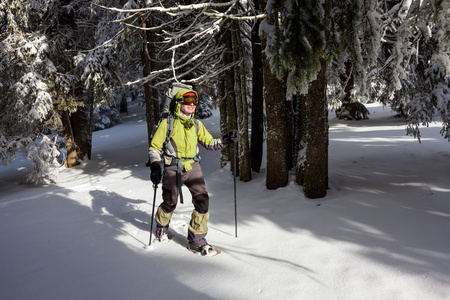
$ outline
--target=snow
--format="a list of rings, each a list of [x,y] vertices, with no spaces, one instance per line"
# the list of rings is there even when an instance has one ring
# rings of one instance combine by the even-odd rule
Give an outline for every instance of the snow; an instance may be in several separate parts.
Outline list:
[[[265,168],[248,183],[237,181],[238,234],[235,238],[233,180],[228,168],[220,169],[219,152],[202,151],[202,165],[211,198],[208,241],[224,251],[217,257],[199,257],[186,250],[187,243],[185,237],[192,208],[188,191],[184,190],[185,204],[178,205],[171,223],[172,241],[166,244],[154,243],[148,247],[153,191],[149,178],[149,169],[144,166],[147,156],[147,136],[144,109],[137,106],[130,107],[123,124],[94,133],[93,159],[75,168],[62,169],[56,184],[51,186],[35,186],[24,184],[24,179],[31,166],[21,160],[0,169],[0,281],[2,285],[1,299],[311,299],[450,299],[450,222],[449,143],[439,135],[440,123],[422,129],[422,143],[405,135],[405,125],[390,110],[369,104],[370,119],[363,121],[339,121],[330,114],[329,188],[327,198],[315,200],[306,199],[299,186],[293,183],[274,191],[265,189]],[[214,136],[218,136],[219,117],[216,111],[213,116],[202,121]],[[161,188],[157,192],[157,206],[161,200]]]

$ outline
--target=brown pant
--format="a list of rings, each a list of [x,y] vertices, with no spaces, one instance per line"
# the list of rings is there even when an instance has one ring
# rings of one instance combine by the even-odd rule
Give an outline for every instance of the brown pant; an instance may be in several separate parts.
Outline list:
[[[192,165],[192,169],[188,172],[183,170],[181,174],[181,185],[185,185],[189,190],[191,194],[194,207],[188,233],[188,239],[190,244],[200,246],[206,243],[207,224],[209,217],[209,197],[206,185],[199,162],[194,162]],[[177,166],[166,166],[164,172],[162,187],[163,192],[162,194],[163,202],[158,209],[156,217],[157,227],[165,231],[167,231],[172,214],[178,203],[178,199],[179,193],[177,181]]]
[[[196,211],[203,214],[209,211],[209,195],[199,162],[192,162],[192,169],[188,172],[182,171],[181,176],[181,185],[185,185],[189,190],[191,194],[194,207]],[[162,184],[163,195],[162,193],[163,202],[160,207],[167,213],[174,211],[177,205],[179,193],[177,182],[177,166],[166,166],[164,172]]]

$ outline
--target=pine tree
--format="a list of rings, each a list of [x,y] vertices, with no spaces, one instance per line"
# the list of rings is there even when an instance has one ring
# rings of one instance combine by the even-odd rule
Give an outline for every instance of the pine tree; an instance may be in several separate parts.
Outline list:
[[[252,85],[251,108],[251,161],[252,171],[259,173],[263,157],[264,127],[264,89],[263,66],[261,40],[259,34],[260,18],[253,21],[251,33],[252,57]],[[260,11],[259,1],[254,1],[255,10],[259,15]]]
[[[439,112],[442,122],[442,135],[449,140],[450,102],[449,92],[450,60],[450,5],[448,1],[414,1],[397,3],[389,0],[384,12],[381,16],[384,31],[382,47],[383,51],[380,57],[381,65],[371,71],[370,76],[373,85],[381,90],[380,96],[383,102],[396,110],[406,118],[407,133],[415,137],[420,141],[420,126],[426,126],[435,119],[435,112]]]
[[[267,125],[267,137],[266,141],[267,147],[267,154],[266,161],[267,165],[266,180],[266,187],[269,189],[275,189],[286,186],[289,178],[287,129],[287,111],[286,92],[285,79],[282,72],[278,77],[271,67],[270,62],[270,57],[265,50],[263,57],[264,97]],[[278,21],[277,14],[268,14],[268,17],[262,22],[267,26],[271,26],[275,27],[279,26]],[[262,47],[267,49],[266,45],[270,42],[270,38],[274,38],[271,33],[267,32],[263,39]],[[265,6],[264,1],[260,5]]]
[[[250,150],[249,139],[249,117],[247,83],[247,74],[250,67],[246,64],[248,56],[249,56],[243,44],[248,44],[248,40],[240,32],[244,32],[246,23],[233,21],[233,33],[232,40],[234,61],[236,62],[234,76],[235,99],[237,110],[237,122],[238,126],[236,128],[240,133],[240,142],[235,146],[239,147],[239,176],[240,180],[245,182],[250,181],[252,177],[251,170]]]
[[[95,105],[99,104],[99,98],[105,102],[112,93],[113,78],[117,77],[112,71],[106,71],[104,66],[113,64],[115,60],[110,49],[99,49],[89,52],[95,45],[95,39],[105,38],[105,33],[109,23],[106,19],[99,21],[105,16],[97,7],[97,13],[91,13],[96,9],[90,2],[80,1],[24,1],[8,0],[0,3],[0,17],[3,21],[0,34],[1,68],[2,111],[1,116],[2,164],[6,164],[12,161],[17,153],[21,153],[34,162],[34,169],[28,180],[35,182],[46,182],[51,181],[55,168],[62,162],[56,159],[59,150],[57,140],[64,131],[68,156],[66,166],[76,165],[86,154],[90,157],[92,132],[86,121],[86,108],[90,108],[91,116]],[[51,142],[44,142],[46,135]],[[13,128],[7,124],[17,124]],[[9,114],[3,113],[9,110]]]
[[[59,153],[57,146],[57,136],[44,135],[48,129],[46,121],[58,119],[58,115],[52,95],[52,87],[48,83],[53,81],[56,76],[58,64],[50,59],[52,45],[43,32],[37,32],[38,24],[42,21],[48,6],[47,3],[31,2],[24,4],[20,1],[10,0],[0,2],[0,19],[2,20],[0,30],[0,94],[1,99],[0,103],[0,163],[6,165],[13,161],[17,154],[22,153],[26,158],[34,163],[33,172],[28,176],[28,180],[34,182],[49,182],[55,169],[59,164],[57,160]],[[68,77],[59,77],[60,81],[71,79]]]
[[[267,37],[267,45],[264,50],[270,60],[271,68],[279,78],[283,78],[287,73],[286,86],[288,99],[292,98],[296,93],[308,94],[307,98],[299,97],[306,100],[306,106],[300,105],[304,124],[301,128],[307,132],[297,132],[304,140],[299,141],[298,167],[302,169],[297,171],[298,176],[297,181],[304,184],[305,195],[312,198],[321,197],[326,195],[328,167],[328,141],[327,108],[328,100],[325,93],[327,81],[325,75],[325,62],[337,71],[344,70],[343,66],[346,61],[351,61],[357,84],[364,91],[366,67],[376,61],[376,51],[379,47],[379,31],[374,3],[370,1],[307,1],[298,2],[286,1],[269,1],[267,8],[268,15],[276,16],[276,22],[269,23],[270,17],[263,21],[262,29]],[[314,181],[320,181],[319,185],[314,186]],[[364,38],[372,35],[370,39]],[[312,93],[312,99],[308,93]]]

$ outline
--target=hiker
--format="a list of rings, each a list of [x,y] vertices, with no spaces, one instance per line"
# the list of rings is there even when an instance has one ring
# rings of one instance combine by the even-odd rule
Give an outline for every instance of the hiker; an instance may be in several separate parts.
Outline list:
[[[168,118],[161,121],[152,139],[149,150],[149,156],[151,172],[151,180],[156,186],[162,181],[162,197],[163,201],[156,213],[156,236],[159,241],[168,241],[168,233],[169,223],[178,201],[180,195],[180,202],[183,203],[181,188],[183,184],[190,190],[194,207],[190,222],[187,236],[190,250],[205,255],[216,250],[206,242],[205,237],[208,231],[207,224],[209,217],[209,196],[200,165],[200,158],[198,154],[198,143],[209,150],[218,150],[238,141],[238,135],[236,131],[232,131],[221,138],[214,139],[201,122],[194,118],[195,110],[198,104],[198,95],[196,91],[189,89],[181,89],[176,93],[172,119]],[[173,127],[169,135],[170,128],[172,121]],[[162,165],[164,170],[162,175]]]

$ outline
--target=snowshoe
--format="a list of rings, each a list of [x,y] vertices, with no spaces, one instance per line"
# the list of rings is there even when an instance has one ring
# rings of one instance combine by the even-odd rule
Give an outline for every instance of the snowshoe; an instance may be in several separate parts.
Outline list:
[[[205,256],[215,256],[220,254],[221,252],[219,249],[212,246],[208,244],[204,244],[206,245],[199,246],[189,245],[189,250],[194,253],[198,255]]]

